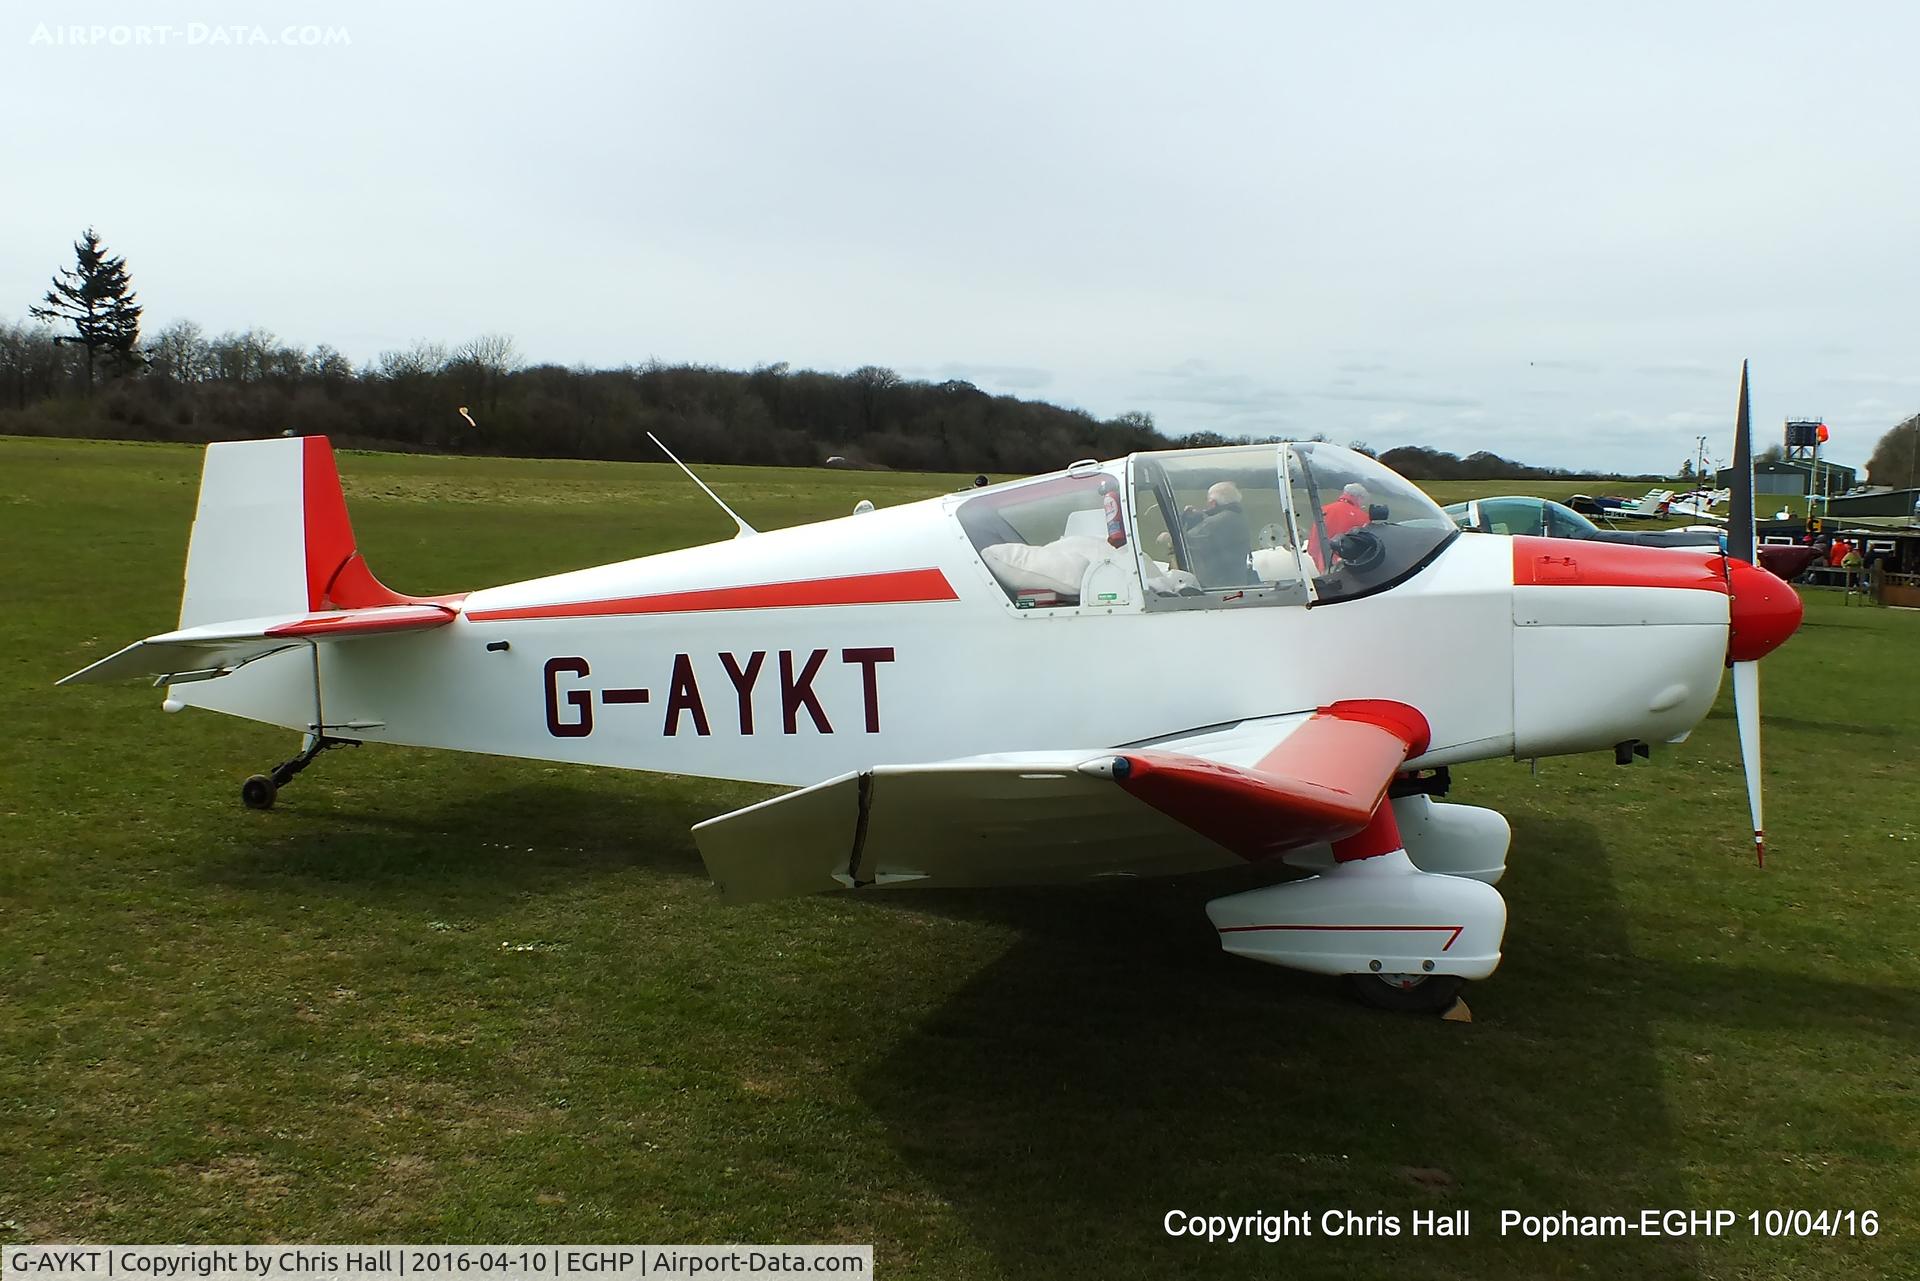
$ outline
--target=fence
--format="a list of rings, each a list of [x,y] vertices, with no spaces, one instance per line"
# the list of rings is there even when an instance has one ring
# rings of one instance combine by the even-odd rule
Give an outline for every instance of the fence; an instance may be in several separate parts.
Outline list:
[[[1895,574],[1882,571],[1875,574],[1878,587],[1877,600],[1884,605],[1920,608],[1920,574]]]

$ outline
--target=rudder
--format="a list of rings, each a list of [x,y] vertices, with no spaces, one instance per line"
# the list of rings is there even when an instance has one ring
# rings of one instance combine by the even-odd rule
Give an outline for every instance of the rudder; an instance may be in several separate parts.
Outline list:
[[[198,504],[190,538],[180,618],[181,628],[228,620],[410,603],[378,583],[359,556],[330,442],[322,436],[213,443],[205,451]]]

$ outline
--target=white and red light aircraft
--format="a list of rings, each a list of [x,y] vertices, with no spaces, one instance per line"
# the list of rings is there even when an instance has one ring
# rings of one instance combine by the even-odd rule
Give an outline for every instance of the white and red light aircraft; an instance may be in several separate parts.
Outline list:
[[[1498,964],[1507,911],[1498,891],[1511,831],[1493,810],[1434,802],[1453,763],[1613,749],[1622,761],[1699,723],[1732,663],[1755,830],[1759,836],[1757,661],[1798,627],[1801,604],[1788,586],[1752,565],[1750,498],[1743,557],[1464,533],[1418,488],[1364,455],[1319,442],[1157,452],[778,531],[723,542],[450,597],[407,598],[380,585],[356,549],[330,445],[315,437],[216,444],[207,449],[178,630],[143,640],[65,679],[159,678],[170,710],[197,706],[301,731],[303,752],[242,789],[258,809],[320,752],[343,741],[381,742],[790,785],[800,789],[695,826],[696,843],[725,900],[741,902],[827,890],[990,885],[1176,873],[1276,858],[1318,873],[1213,900],[1207,910],[1229,952],[1342,977],[1375,1005],[1439,1010]]]

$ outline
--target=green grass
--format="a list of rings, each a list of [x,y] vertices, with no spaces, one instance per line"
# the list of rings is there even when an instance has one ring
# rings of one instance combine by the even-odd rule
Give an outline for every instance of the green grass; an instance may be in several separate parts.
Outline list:
[[[1920,850],[1920,695],[1912,678],[1920,616],[1810,599],[1806,629],[1765,666],[1773,859],[1753,869],[1731,720],[1724,705],[1684,745],[1628,770],[1596,757],[1462,769],[1455,799],[1501,807],[1515,822],[1506,964],[1471,991],[1473,1025],[1385,1017],[1345,1003],[1330,983],[1224,957],[1200,910],[1205,899],[1258,881],[1250,874],[1085,890],[816,899],[728,910],[715,903],[686,830],[693,821],[763,794],[748,787],[384,748],[330,753],[263,815],[237,805],[238,779],[289,753],[290,735],[200,713],[165,717],[144,687],[54,690],[55,678],[174,619],[198,453],[164,446],[0,440],[0,1035],[0,1240],[873,1241],[885,1277],[1883,1277],[1920,1274],[1920,921],[1910,866]],[[726,521],[664,467],[355,455],[341,459],[362,547],[390,584],[422,593],[456,590],[726,535]],[[1875,1240],[1646,1240],[1540,1245],[1497,1235],[1496,1209],[1598,1213],[1674,1207],[1877,1209],[1885,1226]],[[1205,1245],[1164,1237],[1163,1213],[1472,1207],[1473,1237]],[[709,479],[751,520],[766,527],[939,492],[961,478],[714,468]]]

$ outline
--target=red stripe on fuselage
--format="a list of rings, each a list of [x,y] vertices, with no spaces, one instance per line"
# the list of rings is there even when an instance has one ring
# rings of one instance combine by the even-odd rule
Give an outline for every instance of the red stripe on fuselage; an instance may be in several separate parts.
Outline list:
[[[1695,557],[1667,549],[1532,536],[1515,536],[1512,540],[1515,586],[1616,586],[1665,588],[1728,592],[1724,559],[1718,555]]]
[[[466,617],[473,621],[573,618],[600,616],[861,605],[940,602],[959,599],[948,580],[939,569],[928,568],[809,580],[706,589],[599,600],[468,611]]]

